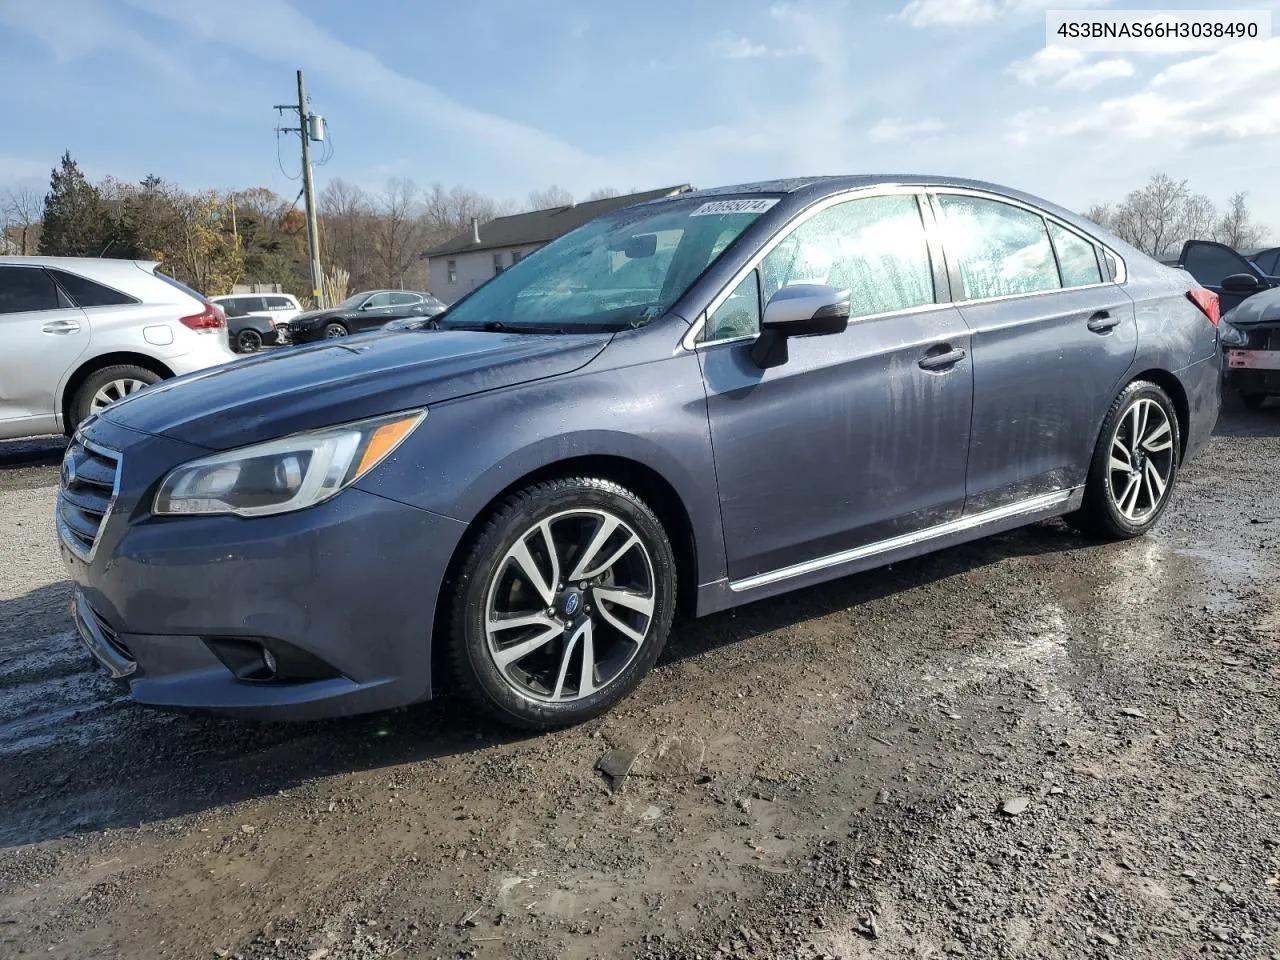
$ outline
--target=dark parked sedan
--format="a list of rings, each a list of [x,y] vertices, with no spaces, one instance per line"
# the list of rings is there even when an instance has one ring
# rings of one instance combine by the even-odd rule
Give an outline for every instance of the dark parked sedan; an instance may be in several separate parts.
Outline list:
[[[702,615],[1058,515],[1095,536],[1129,538],[1150,530],[1170,501],[1181,465],[1207,443],[1219,409],[1217,297],[1062,208],[988,183],[932,178],[846,177],[773,182],[685,194],[612,212],[550,243],[451,307],[435,329],[372,334],[251,359],[147,389],[111,406],[79,431],[64,460],[57,525],[86,645],[144,703],[263,717],[301,718],[383,709],[454,689],[503,720],[538,729],[596,716],[633,689],[658,657],[675,614]]]
[[[401,290],[374,290],[356,294],[330,309],[306,312],[295,317],[289,325],[289,333],[293,342],[302,343],[335,338],[378,329],[390,321],[399,319],[432,317],[444,311],[445,305],[429,293]]]

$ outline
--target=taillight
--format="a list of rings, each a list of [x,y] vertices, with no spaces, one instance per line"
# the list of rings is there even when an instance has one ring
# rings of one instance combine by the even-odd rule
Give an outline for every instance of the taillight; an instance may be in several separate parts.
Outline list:
[[[1197,287],[1187,291],[1187,296],[1204,314],[1212,325],[1218,326],[1221,316],[1219,295],[1202,287]]]
[[[179,322],[190,329],[198,333],[204,333],[213,332],[224,329],[226,325],[225,315],[222,309],[216,305],[207,302],[202,311],[196,314],[179,318]]]

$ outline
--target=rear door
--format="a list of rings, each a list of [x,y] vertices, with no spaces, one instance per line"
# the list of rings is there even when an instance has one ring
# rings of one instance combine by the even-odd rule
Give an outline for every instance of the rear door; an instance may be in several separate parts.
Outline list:
[[[45,270],[38,266],[0,265],[0,439],[57,430],[55,402],[59,386],[89,345],[90,329],[85,314],[71,302]]]
[[[972,401],[972,368],[968,358],[969,334],[957,309],[946,301],[946,278],[914,192],[846,199],[802,217],[734,287],[714,300],[697,347],[703,368],[729,575],[738,590],[788,577],[796,564],[838,565],[841,552],[869,546],[961,516]],[[853,315],[844,333],[788,340],[788,362],[762,370],[749,355],[758,334],[762,307],[779,288],[796,283],[824,283],[851,290]]]
[[[1137,335],[1134,302],[1115,281],[1103,249],[1074,229],[1014,201],[970,191],[938,191],[933,197],[950,268],[952,292],[971,331],[974,381],[973,428],[968,470],[966,514],[977,514],[1041,496],[1053,496],[1083,483],[1100,424],[1135,356]]]
[[[1223,281],[1230,276],[1242,274],[1259,277],[1259,290],[1270,288],[1271,284],[1264,277],[1264,272],[1227,245],[1213,241],[1193,240],[1185,243],[1178,261],[1179,265],[1189,273],[1203,286],[1219,295],[1222,314],[1237,306],[1253,293],[1223,290]]]

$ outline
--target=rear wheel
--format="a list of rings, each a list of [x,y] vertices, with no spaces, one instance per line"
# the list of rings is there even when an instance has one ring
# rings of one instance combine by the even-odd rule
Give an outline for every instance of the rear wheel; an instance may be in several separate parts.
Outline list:
[[[343,337],[348,335],[349,331],[346,326],[341,323],[335,322],[330,322],[324,328],[324,339],[331,339]]]
[[[67,426],[68,433],[74,432],[76,426],[91,415],[99,413],[109,405],[160,380],[160,376],[153,371],[134,365],[113,365],[94,372],[81,385],[76,392],[70,405],[71,422]]]
[[[263,339],[261,335],[258,331],[250,329],[241,330],[237,336],[236,343],[237,351],[243,353],[253,353],[261,350],[263,343]]]
[[[605,711],[632,691],[652,666],[667,639],[675,603],[675,564],[668,538],[656,516],[635,494],[611,481],[584,477],[538,483],[505,500],[479,533],[454,582],[450,645],[452,666],[459,688],[482,709],[507,723],[532,730],[579,723]]]
[[[1243,405],[1250,410],[1256,410],[1261,408],[1266,401],[1268,395],[1264,393],[1241,393],[1240,398]]]
[[[1086,482],[1084,500],[1080,510],[1066,518],[1075,527],[1093,535],[1124,540],[1142,535],[1152,527],[1169,503],[1179,467],[1180,429],[1175,409],[1166,391],[1149,381],[1134,381],[1117,397],[1103,423]]]

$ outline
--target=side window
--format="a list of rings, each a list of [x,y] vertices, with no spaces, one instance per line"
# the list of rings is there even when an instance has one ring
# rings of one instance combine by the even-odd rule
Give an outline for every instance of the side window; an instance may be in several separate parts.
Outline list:
[[[702,340],[711,341],[753,335],[759,331],[761,315],[759,271],[753,269],[738,285],[726,300],[711,314],[703,331]]]
[[[970,196],[942,194],[939,198],[944,239],[950,256],[958,264],[965,300],[1025,294],[1055,289],[1061,286],[1044,218],[1028,210],[995,200]]]
[[[447,280],[449,284],[453,284],[457,282],[457,261],[452,259],[446,261]]]
[[[77,305],[85,308],[138,303],[135,298],[75,274],[60,270],[50,269],[50,273],[55,277],[58,283]]]
[[[493,254],[493,266],[495,275],[503,272],[505,268],[502,254],[501,252]]]
[[[1108,251],[1103,249],[1103,262],[1106,272],[1106,279],[1109,281],[1115,281],[1118,276],[1118,264],[1116,258]]]
[[[384,308],[391,305],[391,294],[384,292],[372,295],[363,305],[361,309],[371,309]]]
[[[1252,272],[1242,257],[1227,247],[1216,243],[1198,242],[1190,245],[1185,254],[1184,267],[1203,286],[1220,287],[1225,277],[1235,274]]]
[[[1263,272],[1265,274],[1269,276],[1277,276],[1277,261],[1280,260],[1280,249],[1272,249],[1264,251],[1255,257],[1254,261]]]
[[[800,225],[766,256],[762,264],[765,302],[783,286],[800,283],[821,283],[850,291],[853,317],[893,312],[935,302],[932,267],[918,201],[914,195],[894,195],[850,200],[827,209]]]
[[[51,277],[40,268],[0,266],[0,314],[8,314],[59,309],[61,305],[56,285]]]
[[[1055,223],[1049,222],[1049,231],[1053,246],[1056,252],[1063,286],[1068,287],[1086,286],[1100,283],[1102,279],[1096,250],[1092,242],[1088,241]]]
[[[265,298],[267,308],[271,310],[283,310],[292,309],[293,305],[286,297],[280,296],[271,296]]]
[[[394,305],[409,305],[421,303],[422,298],[416,294],[406,293],[395,293],[391,295],[391,303]]]

